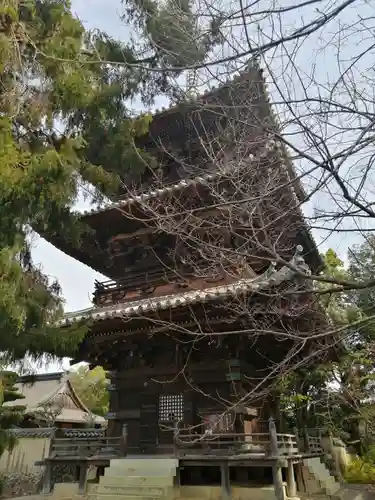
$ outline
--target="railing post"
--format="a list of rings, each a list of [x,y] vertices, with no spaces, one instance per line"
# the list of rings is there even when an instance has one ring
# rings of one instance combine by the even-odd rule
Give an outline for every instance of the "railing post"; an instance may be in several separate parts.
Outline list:
[[[279,451],[277,435],[276,427],[274,419],[270,416],[269,423],[269,428],[270,444],[271,456],[275,456],[275,457],[279,455]]]
[[[292,431],[294,435],[296,440],[297,450],[300,451],[300,438],[299,434],[298,429],[295,425],[292,429]]]
[[[120,451],[123,457],[127,455],[127,436],[128,438],[127,424],[123,424],[122,428],[122,432],[121,449]]]
[[[310,451],[310,447],[309,436],[308,431],[306,427],[304,427],[304,434],[305,448],[305,452],[309,453]]]
[[[43,482],[42,491],[45,495],[51,493],[52,489],[52,463],[50,460],[52,454],[53,446],[56,435],[56,428],[53,428],[51,434],[49,446],[48,454],[43,477]]]
[[[282,475],[282,470],[279,464],[279,453],[277,435],[275,423],[274,419],[270,416],[269,423],[269,430],[270,442],[271,456],[274,460],[272,465],[273,479],[275,494],[277,500],[285,500],[285,496]]]
[[[289,498],[295,498],[297,495],[297,491],[295,478],[294,467],[293,461],[290,459],[288,460],[287,479],[287,493]]]
[[[178,439],[179,435],[179,430],[178,421],[175,421],[174,425],[173,434],[173,453],[174,457],[178,457],[179,455]]]
[[[222,500],[230,500],[231,498],[231,489],[230,482],[229,465],[227,461],[222,463],[221,464],[221,484],[222,494],[221,496]]]
[[[46,464],[44,473],[43,482],[42,493],[45,494],[50,494],[52,489],[52,464],[50,460],[48,460]]]
[[[329,443],[329,452],[331,456],[335,475],[337,480],[341,483],[343,483],[343,478],[340,466],[338,462],[337,455],[334,448],[334,442],[333,437],[331,432],[330,430],[328,435]],[[323,448],[322,445],[321,443],[321,447]]]
[[[83,494],[86,492],[87,474],[88,465],[87,462],[85,462],[80,464],[79,486],[78,492],[80,493],[78,494]]]

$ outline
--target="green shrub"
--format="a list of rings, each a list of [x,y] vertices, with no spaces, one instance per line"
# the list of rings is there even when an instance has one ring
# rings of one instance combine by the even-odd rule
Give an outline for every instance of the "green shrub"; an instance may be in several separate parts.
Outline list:
[[[365,462],[373,464],[375,467],[375,446],[370,446],[367,452],[364,457],[364,460]]]
[[[363,459],[357,457],[351,461],[346,471],[345,476],[345,480],[349,483],[359,483],[366,484],[375,483],[375,464],[364,457]]]

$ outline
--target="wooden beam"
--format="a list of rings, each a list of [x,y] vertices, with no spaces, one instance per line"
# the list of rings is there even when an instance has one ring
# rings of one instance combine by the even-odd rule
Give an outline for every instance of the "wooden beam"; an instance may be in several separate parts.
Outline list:
[[[269,420],[269,432],[270,438],[271,456],[274,460],[272,468],[273,477],[273,481],[275,493],[276,500],[285,500],[285,495],[282,476],[282,471],[281,466],[278,459],[279,451],[276,427],[274,419],[271,417]]]
[[[86,490],[87,478],[87,474],[88,466],[87,462],[82,462],[80,465],[80,469],[78,493],[81,494],[85,494]]]
[[[228,461],[227,461],[220,463],[221,477],[221,486],[222,494],[221,496],[222,500],[230,500],[231,498],[231,490],[230,481],[229,466]]]
[[[42,490],[43,494],[50,494],[52,490],[52,466],[51,461],[48,460],[46,464],[44,473],[43,482],[43,486]]]
[[[287,477],[287,494],[289,498],[296,498],[297,496],[297,490],[295,476],[294,469],[294,465],[292,460],[288,460]]]

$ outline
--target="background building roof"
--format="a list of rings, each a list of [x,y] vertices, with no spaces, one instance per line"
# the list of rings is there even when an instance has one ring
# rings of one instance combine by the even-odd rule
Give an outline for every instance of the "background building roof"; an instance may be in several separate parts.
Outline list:
[[[20,377],[15,385],[17,389],[25,398],[5,403],[4,406],[26,406],[26,414],[32,415],[37,413],[39,419],[43,420],[43,407],[56,408],[61,408],[55,419],[55,423],[75,423],[79,424],[88,423],[93,420],[95,424],[104,425],[106,421],[103,417],[92,414],[86,406],[82,402],[74,390],[66,372],[57,372],[57,373],[26,376]]]

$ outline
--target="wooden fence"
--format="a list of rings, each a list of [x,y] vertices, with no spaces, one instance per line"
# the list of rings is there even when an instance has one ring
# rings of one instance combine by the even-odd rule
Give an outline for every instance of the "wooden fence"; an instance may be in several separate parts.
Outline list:
[[[274,421],[271,419],[268,424],[268,432],[254,433],[217,433],[207,432],[199,434],[187,429],[175,429],[173,442],[169,445],[155,445],[155,454],[172,454],[178,457],[193,455],[251,455],[260,458],[295,455],[303,453],[316,454],[322,453],[321,437],[306,433],[303,440],[299,439],[296,433],[277,433]],[[101,432],[86,432],[82,431],[78,433],[67,433],[67,437],[54,437],[51,442],[49,458],[54,459],[64,459],[104,457],[119,457],[139,451],[127,448],[126,441],[126,435],[117,437],[107,437]]]
[[[124,455],[124,445],[122,437],[104,437],[90,437],[54,438],[51,443],[49,458],[52,459],[59,459],[92,458],[96,456],[107,456],[120,457]]]
[[[173,442],[169,445],[155,445],[155,453],[164,454],[171,454],[182,457],[190,455],[234,455],[243,454],[256,456],[260,458],[291,455],[300,453],[297,436],[293,434],[285,434],[277,433],[274,421],[270,419],[268,426],[268,432],[256,433],[218,433],[206,432],[202,434],[194,433],[185,429],[175,429]],[[119,457],[136,451],[126,447],[126,432],[123,437],[107,437],[103,435],[90,435],[79,437],[74,436],[53,438],[48,458],[56,460],[102,457]]]
[[[177,455],[202,454],[206,455],[211,454],[216,455],[221,454],[226,455],[247,454],[258,455],[264,457],[269,457],[277,455],[290,455],[299,453],[296,435],[290,434],[276,434],[276,443],[277,447],[275,447],[268,433],[256,433],[248,434],[234,433],[202,435],[193,435],[180,433],[176,439],[175,449]]]

